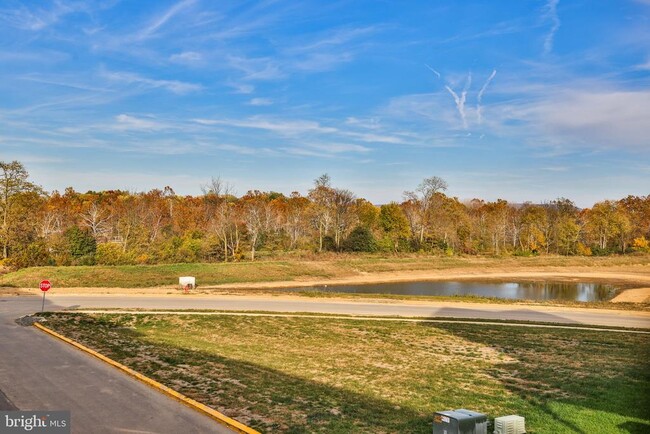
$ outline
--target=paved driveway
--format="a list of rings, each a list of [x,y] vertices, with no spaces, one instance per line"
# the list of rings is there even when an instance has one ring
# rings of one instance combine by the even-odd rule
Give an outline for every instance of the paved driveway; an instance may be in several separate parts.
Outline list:
[[[81,434],[104,433],[157,433],[182,434],[197,433],[231,433],[232,431],[213,420],[181,404],[92,357],[32,327],[19,326],[14,321],[18,316],[40,310],[40,300],[33,297],[11,297],[0,299],[0,409],[45,410],[71,410],[72,432]]]

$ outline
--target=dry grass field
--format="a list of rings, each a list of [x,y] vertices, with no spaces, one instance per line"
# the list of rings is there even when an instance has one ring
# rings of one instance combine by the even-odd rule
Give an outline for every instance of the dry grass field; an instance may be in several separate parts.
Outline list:
[[[650,431],[650,344],[649,335],[463,324],[426,324],[395,322],[371,322],[354,319],[292,318],[60,313],[47,316],[47,325],[127,365],[264,432],[305,433],[429,433],[433,411],[463,407],[487,413],[492,417],[515,413],[526,417],[529,434],[590,433],[644,433]]]

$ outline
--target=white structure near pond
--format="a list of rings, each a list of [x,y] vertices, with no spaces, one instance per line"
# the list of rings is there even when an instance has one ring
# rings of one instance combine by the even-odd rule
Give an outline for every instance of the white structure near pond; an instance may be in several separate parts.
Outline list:
[[[179,284],[181,288],[189,287],[189,289],[194,289],[196,286],[196,281],[195,277],[187,276],[183,276],[185,277],[179,277]]]

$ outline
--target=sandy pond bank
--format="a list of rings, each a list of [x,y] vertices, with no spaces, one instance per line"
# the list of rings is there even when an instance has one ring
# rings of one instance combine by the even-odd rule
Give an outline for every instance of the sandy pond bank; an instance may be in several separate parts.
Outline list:
[[[492,271],[459,269],[451,270],[395,271],[390,272],[360,273],[356,275],[330,279],[303,278],[294,280],[267,282],[250,282],[226,284],[211,286],[202,286],[199,281],[198,295],[206,295],[218,293],[244,293],[248,290],[256,290],[255,292],[295,287],[312,287],[316,290],[323,286],[391,283],[417,281],[545,281],[608,283],[628,288],[616,297],[612,302],[650,302],[650,274],[647,267],[641,267],[637,270],[626,266],[624,270],[598,270],[586,271],[581,266],[575,269],[566,268],[547,270]],[[146,288],[92,287],[52,288],[51,294],[68,295],[178,295],[177,286],[159,286]],[[37,288],[0,288],[0,295],[23,294],[41,294]]]

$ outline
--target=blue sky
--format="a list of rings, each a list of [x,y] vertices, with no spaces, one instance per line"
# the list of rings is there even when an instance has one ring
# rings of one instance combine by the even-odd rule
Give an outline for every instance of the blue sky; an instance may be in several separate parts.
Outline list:
[[[25,163],[33,179],[49,191],[74,186],[78,191],[118,188],[140,191],[171,185],[179,194],[199,194],[200,186],[216,175],[232,183],[240,195],[251,189],[306,192],[316,177],[327,171],[335,184],[379,204],[399,199],[423,179],[436,174],[449,181],[449,195],[472,198],[543,201],[565,196],[586,207],[599,200],[650,194],[650,1],[361,1],[134,1],[3,1],[0,6],[0,160],[17,159]]]

